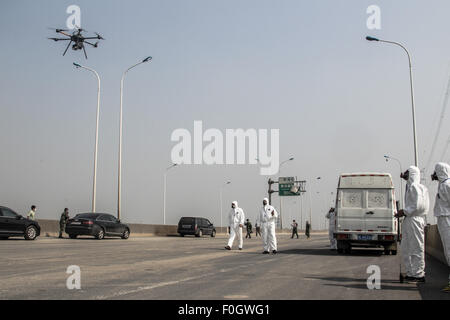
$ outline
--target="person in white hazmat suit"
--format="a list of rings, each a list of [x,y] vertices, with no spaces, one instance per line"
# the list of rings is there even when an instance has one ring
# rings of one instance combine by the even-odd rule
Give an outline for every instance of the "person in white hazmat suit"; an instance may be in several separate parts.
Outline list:
[[[239,250],[242,250],[243,244],[242,229],[245,221],[245,217],[244,212],[238,205],[237,201],[233,201],[231,207],[229,215],[229,221],[230,233],[229,237],[228,244],[224,249],[231,250],[236,236],[237,235],[239,243]]]
[[[336,219],[335,214],[335,210],[334,208],[330,208],[330,209],[326,215],[325,217],[328,219],[329,219],[329,231],[330,249],[332,250],[336,250],[337,248],[337,241],[335,237],[334,238],[335,227],[335,223]]]
[[[434,215],[437,219],[437,224],[439,233],[443,244],[444,252],[447,262],[450,268],[450,165],[446,163],[437,163],[435,167],[435,171],[432,175],[430,179],[439,181],[439,184],[434,207]],[[450,293],[450,275],[449,273],[448,285],[441,290],[444,292]]]
[[[273,254],[277,254],[277,241],[275,232],[276,226],[276,219],[278,218],[278,214],[274,207],[270,205],[268,199],[264,197],[263,201],[263,205],[261,209],[257,220],[261,227],[262,238],[263,244],[263,250],[264,248],[263,254],[269,254],[271,250]]]
[[[406,271],[406,281],[411,282],[425,282],[425,264],[424,239],[425,217],[429,209],[429,196],[427,188],[420,183],[420,170],[414,166],[410,166],[408,170],[401,174],[401,177],[407,181],[405,199],[405,208],[397,212],[396,217],[405,217],[402,223],[402,239],[401,244],[402,258]]]

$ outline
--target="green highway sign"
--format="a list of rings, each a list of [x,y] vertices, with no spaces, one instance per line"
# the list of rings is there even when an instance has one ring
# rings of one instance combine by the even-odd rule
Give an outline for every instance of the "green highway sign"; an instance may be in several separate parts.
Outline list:
[[[279,177],[278,184],[279,184],[278,189],[279,196],[300,196],[302,191],[303,191],[299,184],[297,182],[294,177]]]

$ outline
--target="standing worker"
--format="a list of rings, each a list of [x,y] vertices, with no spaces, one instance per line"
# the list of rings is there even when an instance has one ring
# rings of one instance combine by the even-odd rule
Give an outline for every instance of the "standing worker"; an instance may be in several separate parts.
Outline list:
[[[429,209],[429,196],[427,188],[420,183],[420,169],[414,166],[410,166],[408,170],[401,174],[401,177],[407,181],[405,199],[405,208],[397,212],[396,217],[406,216],[402,223],[402,237],[401,248],[403,261],[406,271],[406,281],[411,282],[425,282],[425,264],[424,241],[425,216]]]
[[[299,237],[298,232],[298,224],[294,219],[292,225],[291,223],[292,230],[292,234],[291,239],[295,238],[294,237],[295,234],[298,240]]]
[[[35,220],[35,216],[36,212],[37,209],[35,205],[33,205],[32,204],[31,209],[28,214],[27,217],[27,218],[31,220]]]
[[[258,219],[261,226],[262,235],[263,243],[263,247],[264,249],[263,254],[269,254],[271,250],[273,254],[277,254],[277,243],[275,231],[276,224],[276,220],[278,216],[278,214],[273,206],[269,205],[268,199],[264,197],[263,202],[263,206],[260,211]]]
[[[246,238],[245,236],[246,240],[248,237],[250,240],[252,231],[252,225],[248,218],[245,223],[247,233],[246,234]]]
[[[335,226],[335,220],[336,222],[335,215],[335,208],[330,208],[329,212],[326,214],[326,218],[329,219],[329,231],[330,249],[332,250],[336,250],[337,248],[337,242],[335,236],[334,238]]]
[[[224,248],[231,251],[236,234],[238,236],[239,246],[239,250],[242,250],[243,246],[242,228],[244,224],[245,219],[244,212],[238,205],[237,201],[233,201],[231,207],[229,215],[229,227],[230,233],[228,245]]]
[[[311,225],[308,220],[307,222],[306,220],[305,230],[305,234],[308,240],[310,237]]]
[[[437,223],[438,229],[442,242],[447,263],[450,268],[450,165],[446,163],[437,163],[435,167],[435,171],[431,177],[432,180],[436,180],[439,182],[438,191],[436,197],[434,209],[434,216],[437,217]],[[442,289],[443,292],[450,293],[450,273],[447,286]]]
[[[62,234],[65,232],[65,228],[68,220],[69,220],[69,212],[68,208],[65,208],[63,213],[61,215],[59,224],[60,224],[59,238],[63,238]]]

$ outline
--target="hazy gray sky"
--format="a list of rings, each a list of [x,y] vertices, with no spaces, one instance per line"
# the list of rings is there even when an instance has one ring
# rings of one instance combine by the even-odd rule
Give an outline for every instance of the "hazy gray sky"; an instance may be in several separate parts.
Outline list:
[[[0,34],[2,39],[0,90],[0,160],[0,203],[25,214],[32,203],[38,205],[38,218],[57,218],[64,207],[70,207],[72,213],[90,211],[91,197],[96,101],[96,81],[91,73],[73,68],[72,62],[77,61],[98,71],[102,79],[102,99],[100,121],[97,211],[116,213],[119,97],[120,77],[125,69],[148,55],[153,56],[153,61],[130,71],[125,81],[124,100],[123,179],[122,220],[129,222],[162,223],[163,172],[170,163],[171,132],[179,127],[193,131],[193,120],[202,120],[204,128],[232,129],[237,128],[280,129],[280,161],[294,156],[295,160],[283,166],[281,174],[311,181],[323,177],[313,184],[313,227],[317,228],[331,202],[341,172],[373,171],[392,172],[398,187],[399,168],[395,162],[384,162],[383,154],[388,154],[400,159],[405,169],[414,161],[413,154],[408,69],[405,53],[396,46],[364,41],[366,34],[401,42],[413,53],[420,165],[425,165],[437,122],[449,73],[450,45],[448,40],[450,1],[340,1],[196,0],[188,1],[162,0],[157,1],[2,1],[0,5]],[[191,165],[176,167],[169,172],[167,190],[167,222],[174,225],[182,215],[204,216],[220,224],[219,188],[227,179],[233,182],[224,189],[224,212],[228,212],[230,202],[236,199],[253,221],[267,189],[267,177],[260,176],[256,165],[233,165],[221,166]],[[81,26],[90,31],[97,31],[105,38],[96,49],[88,48],[89,59],[85,60],[82,52],[69,50],[63,58],[64,44],[45,39],[56,35],[48,27],[65,27],[67,17],[66,8],[72,4],[81,6]],[[366,28],[366,9],[371,3],[381,7],[381,30],[371,31]],[[300,198],[283,199],[285,218],[300,218]],[[436,160],[441,153],[449,133],[447,116],[436,153]],[[279,197],[274,195],[274,205],[279,208]],[[304,210],[309,213],[309,202],[304,200]],[[435,187],[429,191],[434,199]]]

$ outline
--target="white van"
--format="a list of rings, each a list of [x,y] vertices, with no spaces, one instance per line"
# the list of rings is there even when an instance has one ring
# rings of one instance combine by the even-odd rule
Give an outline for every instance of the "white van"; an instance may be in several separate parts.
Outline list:
[[[337,191],[336,204],[335,210],[336,214],[334,235],[337,241],[338,253],[350,253],[353,247],[383,247],[385,254],[391,254],[395,255],[397,252],[397,220],[394,216],[397,210],[396,205],[394,189],[390,173],[352,173],[350,174],[341,174],[339,180]]]

